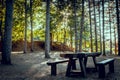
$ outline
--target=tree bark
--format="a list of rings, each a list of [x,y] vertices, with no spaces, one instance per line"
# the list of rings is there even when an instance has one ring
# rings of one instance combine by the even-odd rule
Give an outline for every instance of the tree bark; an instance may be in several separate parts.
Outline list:
[[[2,13],[3,7],[2,0],[0,0],[0,38],[2,35],[2,23],[3,15],[3,11]]]
[[[101,30],[102,32],[101,27],[101,14],[100,3],[102,2],[99,2],[99,24],[100,36],[100,52],[102,52],[102,39]],[[101,0],[99,0],[99,1],[100,1]]]
[[[110,32],[110,54],[112,54],[112,35],[111,22],[111,12],[110,7],[110,3],[108,4],[109,10],[109,20]]]
[[[119,5],[120,1],[118,0],[116,0],[116,9],[117,19],[117,23],[118,35],[118,54],[120,57],[120,18],[119,13],[120,15],[120,9],[119,11],[120,3]]]
[[[24,35],[24,53],[27,53],[27,0],[25,0],[25,22]]]
[[[82,37],[84,26],[84,0],[82,0],[82,14],[81,23],[80,36],[80,40],[79,40],[80,42],[79,46],[80,45],[79,51],[81,52],[82,50]]]
[[[96,10],[95,5],[95,0],[93,0],[94,13],[94,18],[95,30],[95,45],[96,49],[95,47],[96,51],[97,52],[98,52],[98,48],[97,35],[97,31],[96,18],[96,13],[95,8]]]
[[[33,0],[30,0],[30,17],[31,29],[31,49],[32,53],[34,51],[34,47],[33,34],[33,15],[32,6]]]
[[[90,33],[91,45],[91,52],[93,52],[93,43],[92,45],[93,42],[92,37],[93,39],[92,30],[92,25],[91,14],[91,10],[90,5],[91,7],[90,0],[88,0],[89,8],[89,12],[90,24]]]
[[[79,51],[78,50],[78,37],[77,32],[76,19],[76,0],[74,0],[73,6],[74,10],[74,22],[75,34],[75,52]]]
[[[102,25],[103,23],[102,27],[103,25],[103,55],[107,55],[105,53],[105,36],[104,32],[105,34],[104,28],[104,26],[105,28],[104,23],[105,25],[104,20],[105,22],[104,17],[104,0],[102,0],[102,11],[103,17],[102,15],[103,21]]]
[[[50,58],[49,51],[50,53],[50,0],[46,0],[46,26],[45,39],[45,58]]]
[[[6,10],[5,23],[4,34],[2,46],[2,64],[11,64],[11,57],[12,43],[12,27],[13,13],[13,0],[6,0]]]

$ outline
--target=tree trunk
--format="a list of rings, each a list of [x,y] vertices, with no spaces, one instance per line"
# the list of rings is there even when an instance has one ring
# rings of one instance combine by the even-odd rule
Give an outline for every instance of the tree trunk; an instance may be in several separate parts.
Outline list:
[[[27,53],[27,0],[25,0],[25,22],[24,35],[24,53]]]
[[[90,44],[91,48],[91,52],[93,52],[93,46],[92,41],[93,43],[92,36],[93,38],[92,33],[92,26],[91,15],[91,11],[90,4],[91,6],[90,1],[91,0],[88,0],[89,8],[89,12],[90,24],[90,34],[91,46]]]
[[[33,0],[30,0],[30,17],[31,29],[31,49],[32,53],[34,51],[34,47],[33,34],[33,15],[32,6]]]
[[[81,52],[82,50],[82,37],[84,26],[84,0],[82,0],[82,14],[81,23],[80,36],[80,40],[79,40],[80,42],[79,46],[80,45],[79,51]]]
[[[12,27],[13,13],[13,0],[6,0],[6,10],[5,23],[4,34],[2,46],[2,64],[11,64],[11,57],[12,43]]]
[[[110,32],[110,54],[112,54],[112,32],[111,29],[112,31],[111,26],[111,14],[110,7],[110,3],[108,4],[109,10],[109,20]]]
[[[70,25],[70,46],[72,49],[73,45],[73,36],[72,31],[72,27]]]
[[[51,31],[50,36],[50,50],[51,48],[53,44],[52,45],[53,41],[53,35]]]
[[[66,31],[65,27],[67,26],[64,26],[64,42],[63,42],[65,46],[66,42]]]
[[[101,28],[101,13],[100,9],[101,11],[100,6],[100,2],[99,3],[99,24],[100,36],[100,52],[102,52],[102,41]],[[100,0],[99,0],[99,1],[100,1]]]
[[[116,28],[114,26],[114,38],[115,48],[114,52],[115,50],[115,55],[117,53],[117,49],[116,40]]]
[[[50,58],[49,51],[50,53],[50,0],[46,0],[46,26],[45,39],[45,58]]]
[[[74,0],[73,6],[74,10],[74,22],[75,34],[75,52],[79,51],[78,50],[78,37],[77,32],[76,19],[76,0]]]
[[[97,52],[98,52],[98,48],[97,37],[97,32],[96,19],[96,15],[95,8],[96,10],[95,5],[95,0],[93,0],[94,13],[94,18],[95,30],[95,45],[96,49],[95,47],[96,51]]]
[[[107,55],[105,53],[105,34],[104,33],[105,33],[104,29],[105,25],[104,27],[104,20],[105,22],[104,17],[104,0],[102,0],[102,9],[103,11],[102,12],[103,16],[102,14],[103,22],[103,26],[102,24],[103,27],[103,55]]]
[[[118,54],[120,57],[120,15],[119,17],[120,12],[119,7],[120,9],[120,3],[119,5],[120,1],[118,0],[116,0],[116,9],[117,19],[117,23],[118,35]]]
[[[0,36],[2,40],[2,29],[3,17],[3,0],[0,0]]]

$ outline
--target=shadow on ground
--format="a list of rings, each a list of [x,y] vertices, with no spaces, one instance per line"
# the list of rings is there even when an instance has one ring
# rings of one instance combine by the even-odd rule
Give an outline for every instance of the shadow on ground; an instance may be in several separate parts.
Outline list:
[[[53,57],[50,59],[45,59],[44,56],[44,52],[38,52],[36,53],[32,53],[24,54],[18,53],[20,54],[12,54],[12,65],[4,65],[0,64],[0,80],[120,80],[120,57],[114,57],[116,58],[115,63],[115,73],[107,75],[105,79],[99,79],[98,77],[98,73],[96,72],[89,72],[87,73],[87,77],[85,78],[79,76],[75,77],[65,77],[65,73],[67,64],[66,63],[60,64],[58,65],[57,72],[57,76],[51,76],[50,73],[50,66],[47,66],[46,63],[47,62],[51,60],[62,59],[59,56],[60,52],[52,52],[50,55]],[[101,57],[97,59],[100,60],[110,57],[109,56],[105,57]],[[91,65],[92,64],[92,60],[89,60],[89,64],[87,65]],[[78,67],[79,69],[79,66]]]

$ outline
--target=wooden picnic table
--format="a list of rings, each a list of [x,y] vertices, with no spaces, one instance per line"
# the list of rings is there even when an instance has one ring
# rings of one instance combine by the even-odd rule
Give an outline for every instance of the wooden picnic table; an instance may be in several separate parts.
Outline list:
[[[84,77],[86,77],[86,69],[88,68],[86,68],[88,57],[92,57],[93,58],[94,66],[95,64],[95,69],[97,69],[96,62],[96,57],[100,56],[101,54],[101,52],[79,52],[75,53],[61,53],[60,56],[62,57],[70,59],[69,60],[67,67],[66,74],[66,76],[72,76],[70,75],[75,73],[76,74],[77,73],[83,76]],[[76,64],[75,61],[73,61],[74,58],[78,58],[81,70],[81,72],[76,71],[78,72],[72,72],[75,71],[76,68],[75,65]]]

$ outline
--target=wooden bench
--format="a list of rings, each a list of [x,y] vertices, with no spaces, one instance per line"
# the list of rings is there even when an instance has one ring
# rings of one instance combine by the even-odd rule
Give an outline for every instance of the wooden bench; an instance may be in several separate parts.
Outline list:
[[[51,66],[51,75],[56,76],[57,73],[57,64],[59,64],[59,63],[64,63],[69,61],[69,59],[64,59],[64,60],[50,61],[50,62],[47,62],[47,64],[48,66]],[[77,59],[75,58],[73,61],[76,61]],[[73,67],[76,68],[76,65],[74,64],[74,66]],[[74,62],[75,63],[75,62]]]
[[[116,59],[112,58],[111,59],[107,59],[100,62],[97,62],[98,71],[99,73],[98,72],[99,78],[105,78],[106,74],[105,67],[105,65],[109,64],[109,72],[114,73],[114,60]]]

